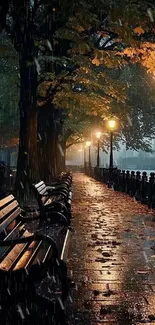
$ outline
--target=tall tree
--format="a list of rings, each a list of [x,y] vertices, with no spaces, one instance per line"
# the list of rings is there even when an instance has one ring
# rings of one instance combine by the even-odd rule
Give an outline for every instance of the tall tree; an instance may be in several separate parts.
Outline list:
[[[112,2],[104,1],[104,8],[101,0],[91,1],[82,0],[76,3],[72,1],[28,1],[10,1],[10,13],[13,19],[13,26],[9,31],[14,44],[20,55],[21,92],[20,109],[20,118],[21,122],[19,166],[18,171],[22,170],[22,175],[18,174],[18,185],[36,179],[31,171],[36,171],[37,151],[36,147],[37,141],[37,124],[36,91],[37,78],[36,69],[41,70],[36,57],[39,47],[39,63],[42,59],[46,63],[45,74],[41,81],[41,87],[46,86],[46,97],[39,98],[41,123],[43,147],[47,142],[48,150],[48,166],[52,166],[52,159],[54,162],[54,151],[50,156],[50,144],[56,151],[59,135],[62,131],[62,120],[68,116],[68,111],[71,107],[75,113],[78,108],[82,112],[86,110],[93,115],[98,114],[102,117],[108,116],[114,112],[122,121],[129,123],[125,115],[128,111],[130,119],[134,111],[128,106],[125,111],[125,98],[119,84],[112,74],[121,69],[122,64],[128,63],[127,57],[132,58],[137,56],[132,54],[136,46],[136,53],[140,42],[145,50],[144,40],[153,35],[151,12],[147,10],[147,2],[143,1],[142,6],[140,0],[125,2],[116,0]],[[8,9],[8,1],[2,8],[1,12],[6,13]],[[44,130],[47,130],[47,141],[44,135]],[[2,28],[5,24],[5,19],[2,19]],[[110,70],[113,78],[109,79]],[[60,122],[55,124],[53,119]],[[23,169],[20,164],[23,160]],[[146,49],[144,55],[148,54]],[[66,108],[66,112],[61,113]],[[51,72],[54,76],[50,76]]]
[[[38,178],[38,169],[37,146],[37,109],[36,104],[37,76],[36,62],[37,58],[37,48],[35,45],[35,27],[34,20],[37,2],[38,1],[34,1],[34,5],[35,6],[31,7],[31,1],[14,1],[14,5],[12,9],[13,25],[13,40],[15,47],[19,53],[19,60],[20,82],[20,100],[19,104],[20,112],[20,124],[19,151],[17,167],[16,189],[18,190],[23,186],[25,191],[27,185]]]

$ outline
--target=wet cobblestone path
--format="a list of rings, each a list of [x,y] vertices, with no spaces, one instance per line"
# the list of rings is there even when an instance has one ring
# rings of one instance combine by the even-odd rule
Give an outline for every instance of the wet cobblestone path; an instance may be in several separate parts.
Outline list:
[[[74,194],[72,207],[73,213],[73,220],[72,224],[75,228],[70,245],[69,256],[69,273],[76,285],[73,291],[72,296],[73,301],[71,305],[70,325],[97,325],[102,324],[109,325],[113,324],[118,325],[127,325],[134,324],[138,325],[147,324],[155,324],[155,218],[147,208],[138,203],[133,199],[121,193],[115,192],[111,189],[107,189],[106,186],[80,173],[75,173],[73,179]]]

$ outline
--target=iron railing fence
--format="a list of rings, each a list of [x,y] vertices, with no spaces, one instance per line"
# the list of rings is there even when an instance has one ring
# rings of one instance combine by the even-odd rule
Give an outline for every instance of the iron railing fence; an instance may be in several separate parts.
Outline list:
[[[86,168],[85,171],[86,174],[102,182],[108,186],[108,187],[112,187],[115,191],[119,191],[127,194],[143,204],[147,204],[149,208],[155,208],[155,173],[151,172],[149,177],[145,171],[141,173],[140,171],[131,171],[127,170],[127,171],[115,168],[111,170],[107,168],[103,168],[94,167],[90,168]]]

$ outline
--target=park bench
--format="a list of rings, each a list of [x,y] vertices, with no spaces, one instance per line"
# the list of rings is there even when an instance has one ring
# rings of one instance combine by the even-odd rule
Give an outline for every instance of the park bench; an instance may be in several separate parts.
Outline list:
[[[56,215],[57,217],[57,213],[61,213],[67,220],[69,225],[71,214],[71,203],[72,193],[70,185],[67,190],[65,187],[65,189],[58,185],[59,186],[48,186],[42,181],[40,182],[32,185],[32,187],[33,191],[38,203],[40,214],[40,219],[41,221],[45,220],[45,223],[48,216],[49,217],[50,217],[52,223],[52,220],[55,216]]]
[[[72,174],[70,173],[63,173],[57,177],[53,178],[52,181],[51,183],[50,181],[50,185],[54,185],[52,186],[56,185],[61,184],[70,186],[72,182]]]
[[[32,294],[34,300],[35,284],[46,276],[48,271],[51,276],[58,274],[62,289],[62,296],[66,297],[68,289],[67,286],[66,259],[67,250],[69,241],[70,232],[64,223],[64,219],[57,219],[57,224],[53,225],[53,227],[49,229],[39,229],[34,233],[27,230],[26,224],[27,216],[26,218],[22,215],[22,211],[17,201],[12,194],[10,195],[0,201],[0,304],[6,304],[6,302],[11,301],[15,302],[19,297],[23,297],[23,292],[28,293],[28,296]]]
[[[72,192],[71,188],[72,184],[72,174],[70,173],[62,173],[62,174],[53,180],[50,184],[46,184],[48,190],[53,190],[61,192],[62,194],[66,194],[66,196],[68,195],[70,200],[72,197]]]

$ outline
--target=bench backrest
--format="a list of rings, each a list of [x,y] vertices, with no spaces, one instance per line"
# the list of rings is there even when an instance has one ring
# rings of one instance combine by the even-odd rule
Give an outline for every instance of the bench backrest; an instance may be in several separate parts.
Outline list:
[[[33,186],[35,189],[37,194],[41,196],[46,195],[44,194],[48,194],[47,193],[46,185],[44,181],[40,181],[39,183],[35,184],[33,184]]]
[[[44,207],[43,206],[49,198],[48,196],[47,187],[45,183],[43,182],[45,181],[40,181],[39,183],[35,184],[32,185],[33,190],[38,202],[40,208]]]
[[[5,198],[1,200],[0,201],[0,236],[1,238],[3,233],[6,234],[14,228],[17,222],[17,218],[18,218],[21,212],[21,208],[20,208],[18,203],[16,199],[15,199],[13,195],[10,195]]]
[[[38,269],[41,261],[43,264],[48,256],[53,256],[53,252],[57,254],[57,248],[55,242],[51,239],[44,241],[44,237],[42,234],[38,235],[38,233],[34,239],[34,234],[28,231],[25,226],[25,221],[22,217],[21,212],[21,208],[16,200],[13,195],[10,195],[0,201],[0,272],[5,271],[19,270],[24,268],[26,270],[29,266],[33,265],[37,265]],[[6,284],[2,277],[4,273],[2,272],[0,280],[4,283],[4,287]],[[13,286],[16,292],[16,283],[14,283]],[[23,277],[19,282],[22,282]],[[35,278],[37,275],[35,272]],[[1,291],[0,294],[1,297]]]
[[[43,182],[45,181],[40,181],[39,183],[31,185],[33,189],[38,202],[40,209],[42,209],[46,204],[51,203],[55,200],[56,196],[54,194],[51,196],[48,191],[47,189],[47,185]]]

